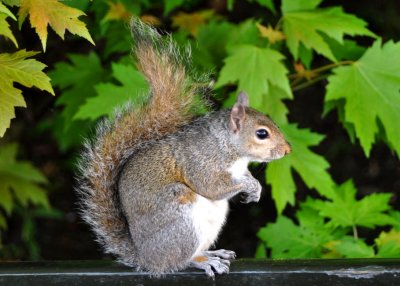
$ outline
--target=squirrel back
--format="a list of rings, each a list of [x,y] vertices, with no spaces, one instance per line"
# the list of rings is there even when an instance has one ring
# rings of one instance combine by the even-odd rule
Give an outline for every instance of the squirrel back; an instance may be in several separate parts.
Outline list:
[[[99,123],[93,140],[88,140],[85,144],[79,165],[80,171],[78,192],[81,197],[81,210],[84,220],[90,224],[105,252],[114,254],[125,264],[134,266],[133,259],[135,251],[130,237],[126,219],[122,213],[119,203],[117,188],[117,182],[122,167],[136,148],[145,142],[159,139],[177,130],[191,121],[196,114],[195,110],[199,107],[198,95],[203,94],[207,77],[190,74],[190,48],[181,51],[169,36],[162,36],[154,29],[138,20],[132,20],[131,27],[133,42],[133,52],[138,69],[143,73],[150,86],[150,92],[145,103],[134,107],[129,103],[118,111],[113,119],[106,119]]]

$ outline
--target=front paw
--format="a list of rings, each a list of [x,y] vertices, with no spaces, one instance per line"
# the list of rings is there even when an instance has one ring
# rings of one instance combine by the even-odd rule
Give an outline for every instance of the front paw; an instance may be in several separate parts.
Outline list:
[[[246,191],[241,194],[241,202],[244,203],[257,202],[260,200],[261,194],[261,190],[262,188],[260,184],[258,183],[256,188],[254,190],[250,191]]]
[[[252,193],[242,193],[241,198],[241,202],[247,204],[253,202],[258,202],[260,198],[260,194]]]

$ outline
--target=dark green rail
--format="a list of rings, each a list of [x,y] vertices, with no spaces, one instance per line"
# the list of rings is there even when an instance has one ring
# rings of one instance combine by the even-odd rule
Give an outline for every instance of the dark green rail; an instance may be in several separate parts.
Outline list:
[[[232,263],[230,274],[217,276],[214,280],[205,276],[203,272],[191,269],[159,278],[154,278],[144,273],[137,272],[111,261],[56,261],[34,262],[0,262],[0,286],[36,286],[59,285],[77,286],[108,285],[142,286],[151,285],[226,285],[233,286],[237,285],[300,286],[305,285],[326,286],[339,286],[343,285],[356,286],[360,285],[387,286],[393,285],[400,286],[400,259],[380,259],[312,260],[266,260],[242,259]]]

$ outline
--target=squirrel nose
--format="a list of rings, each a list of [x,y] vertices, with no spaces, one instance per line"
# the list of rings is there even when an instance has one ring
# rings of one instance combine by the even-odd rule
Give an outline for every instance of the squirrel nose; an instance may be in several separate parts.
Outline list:
[[[284,153],[284,155],[286,155],[290,153],[291,153],[292,149],[290,144],[286,142],[286,143],[283,149]]]

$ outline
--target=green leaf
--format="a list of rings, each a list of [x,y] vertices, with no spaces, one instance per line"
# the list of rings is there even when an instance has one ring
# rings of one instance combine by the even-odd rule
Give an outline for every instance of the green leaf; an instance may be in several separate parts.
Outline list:
[[[0,68],[1,72],[0,83],[0,137],[2,137],[9,126],[11,119],[15,118],[14,107],[27,107],[22,96],[22,91],[13,86],[14,82],[18,83],[29,88],[33,86],[46,91],[54,95],[54,92],[50,84],[50,80],[42,70],[47,66],[33,59],[26,59],[37,54],[37,52],[28,52],[25,50],[20,50],[13,54],[5,53],[0,54]]]
[[[199,57],[199,52],[207,53],[206,57],[210,60],[207,61],[214,65],[208,68],[208,70],[222,65],[222,60],[226,55],[226,46],[232,34],[236,32],[236,26],[231,23],[224,21],[211,21],[206,24],[199,27],[198,35],[197,35],[194,51],[193,59],[195,63],[201,64]],[[204,55],[202,58],[204,59]]]
[[[267,8],[274,13],[276,13],[275,5],[274,4],[273,0],[248,0],[251,2],[256,2],[260,5]]]
[[[344,112],[345,121],[354,124],[356,135],[366,155],[369,155],[376,136],[379,134],[379,126],[377,120],[381,122],[389,144],[400,156],[400,136],[396,123],[400,121],[400,96],[399,92],[400,80],[400,43],[389,42],[381,46],[381,41],[377,40],[358,61],[349,66],[339,67],[333,70],[334,74],[328,78],[327,94],[325,100],[328,102],[334,100],[345,99]]]
[[[61,150],[65,150],[72,146],[80,144],[87,133],[88,129],[91,125],[84,121],[80,120],[74,120],[75,115],[88,98],[96,96],[95,85],[108,77],[108,71],[103,68],[98,55],[92,52],[86,55],[72,54],[68,56],[69,62],[60,62],[56,63],[54,68],[49,74],[55,85],[61,89],[61,93],[56,102],[56,106],[64,106],[63,110],[56,115],[53,124],[53,133],[59,143]]]
[[[55,64],[55,67],[49,74],[53,80],[55,85],[62,89],[62,93],[56,102],[56,106],[65,106],[62,115],[65,120],[65,127],[67,128],[75,115],[88,98],[97,96],[94,86],[106,78],[108,74],[103,67],[97,54],[92,52],[87,55],[72,54],[68,56],[70,63],[66,62],[59,62]]]
[[[264,46],[268,43],[267,39],[260,37],[260,34],[256,24],[258,24],[253,20],[250,19],[243,22],[236,26],[234,30],[229,35],[228,40],[226,44],[226,50],[230,53],[235,47],[243,45],[249,45]]]
[[[112,54],[116,53],[123,54],[127,54],[131,51],[132,45],[132,39],[130,34],[126,28],[126,23],[119,21],[114,21],[110,23],[110,24],[105,34],[106,38],[106,43],[104,49],[104,53],[105,57],[109,57]]]
[[[20,6],[20,4],[21,0],[2,0],[3,3],[9,6]]]
[[[234,83],[238,82],[238,90],[247,92],[249,96],[251,106],[263,112],[267,112],[272,110],[272,103],[278,103],[275,114],[281,114],[285,115],[287,112],[286,107],[281,103],[281,99],[288,98],[292,98],[292,94],[290,88],[288,79],[286,75],[288,72],[282,61],[285,56],[274,50],[266,48],[260,48],[250,45],[242,45],[234,48],[231,55],[224,60],[225,64],[221,71],[217,82],[215,86],[217,88],[230,83]]]
[[[394,229],[393,229],[388,232],[382,231],[379,236],[375,241],[378,249],[376,257],[383,258],[400,258],[400,231],[398,231]]]
[[[342,255],[347,258],[373,258],[375,255],[374,250],[372,246],[368,246],[364,241],[360,239],[356,240],[352,237],[345,237],[335,245],[335,250]]]
[[[257,234],[258,237],[265,243],[268,248],[271,248],[271,258],[314,258],[321,257],[326,243],[336,238],[336,236],[331,229],[324,227],[322,218],[318,217],[316,212],[308,209],[299,211],[297,216],[298,216],[300,225],[296,225],[289,219],[283,216],[279,216],[276,222],[269,224],[265,227],[261,228]]]
[[[1,35],[11,40],[18,49],[18,44],[11,30],[10,29],[8,22],[6,21],[7,15],[0,13],[0,35]]]
[[[73,147],[78,147],[82,146],[83,141],[91,135],[89,131],[93,130],[94,126],[93,122],[86,120],[74,120],[70,123],[66,122],[63,116],[59,112],[55,117],[52,122],[43,122],[44,129],[51,128],[53,135],[57,141],[61,152],[65,152]],[[46,126],[47,123],[50,126]]]
[[[311,10],[316,8],[323,0],[282,0],[281,9],[283,14],[290,12],[300,11],[305,10]]]
[[[335,184],[327,170],[330,166],[328,162],[321,156],[311,151],[309,148],[319,144],[325,136],[312,132],[307,129],[299,129],[296,125],[290,124],[280,126],[288,141],[292,146],[292,153],[284,158],[271,162],[268,166],[266,174],[266,182],[272,186],[272,195],[277,207],[278,213],[281,213],[288,203],[294,205],[295,198],[294,195],[296,188],[292,172],[292,168],[297,172],[305,183],[310,188],[315,188],[320,194],[329,198],[334,197],[334,188]]]
[[[148,84],[142,75],[131,65],[123,65],[115,63],[112,66],[113,76],[121,85],[116,85],[112,83],[101,83],[96,85],[95,88],[98,95],[87,100],[85,104],[81,106],[78,112],[75,116],[76,119],[87,119],[94,120],[104,115],[112,115],[115,108],[122,105],[129,100],[134,100],[138,98],[142,95],[147,94],[149,90]]]
[[[390,210],[389,215],[395,219],[396,223],[394,225],[395,230],[400,231],[400,211],[391,211]]]
[[[0,1],[0,13],[3,13],[10,17],[14,20],[16,21],[17,19],[13,13],[2,3]]]
[[[394,219],[385,213],[391,209],[389,202],[392,195],[389,193],[375,193],[365,197],[360,200],[356,200],[356,193],[357,191],[352,181],[348,179],[348,181],[337,187],[334,197],[329,201],[315,201],[312,205],[312,207],[319,211],[320,215],[330,219],[330,223],[334,226],[348,227],[361,226],[371,228],[377,226],[390,225],[395,223]]]
[[[266,250],[264,244],[259,244],[256,250],[255,257],[256,258],[265,258],[267,257]]]
[[[304,47],[305,46],[301,43],[300,42],[299,48],[299,52],[298,56],[301,61],[305,66],[307,69],[311,69],[311,63],[313,59],[313,51]]]
[[[361,56],[365,53],[366,49],[365,47],[358,46],[356,42],[351,40],[344,40],[343,43],[339,43],[333,39],[327,38],[326,37],[326,41],[329,45],[336,59],[340,61],[343,60],[353,60],[355,61],[361,58]]]
[[[283,24],[283,30],[287,37],[287,46],[296,60],[299,54],[299,46],[301,42],[307,49],[313,49],[318,53],[336,62],[336,60],[330,47],[324,38],[324,36],[331,38],[342,44],[344,35],[361,35],[374,37],[375,35],[365,27],[367,23],[353,15],[344,13],[341,7],[332,7],[323,9],[294,12],[288,12],[284,13]]]
[[[48,208],[50,206],[44,189],[40,187],[39,183],[46,183],[47,181],[45,177],[28,162],[16,160],[17,148],[16,144],[3,145],[0,151],[0,206],[5,210],[7,214],[11,213],[14,207],[14,196],[22,205],[27,206],[29,202],[33,203],[35,205],[41,205]]]
[[[169,14],[171,11],[180,6],[186,1],[183,0],[164,0],[164,16]]]
[[[68,0],[68,6],[75,8],[76,8],[82,11],[86,11],[91,4],[92,0]]]

